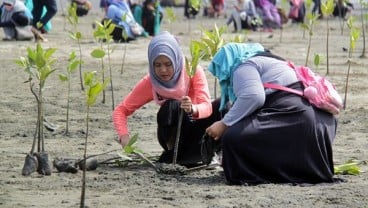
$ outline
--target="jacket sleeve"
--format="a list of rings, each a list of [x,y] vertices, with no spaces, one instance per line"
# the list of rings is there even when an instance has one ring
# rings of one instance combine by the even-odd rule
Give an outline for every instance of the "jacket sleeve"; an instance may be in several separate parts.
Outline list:
[[[127,123],[128,116],[129,116],[145,104],[153,100],[152,89],[152,85],[149,79],[148,75],[142,79],[138,82],[131,92],[124,98],[114,110],[112,116],[114,127],[116,131],[119,136],[129,134]]]
[[[212,113],[212,108],[211,99],[209,91],[208,82],[206,76],[202,67],[198,66],[195,74],[192,78],[190,84],[190,88],[188,94],[188,95],[191,99],[193,104],[198,110],[198,114],[195,118],[194,116],[193,119],[200,119],[209,117]]]

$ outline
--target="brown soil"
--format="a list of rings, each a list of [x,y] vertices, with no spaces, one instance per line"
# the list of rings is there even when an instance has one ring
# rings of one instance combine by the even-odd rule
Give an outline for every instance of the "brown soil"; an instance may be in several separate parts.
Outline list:
[[[78,207],[80,202],[82,170],[75,174],[56,171],[51,164],[55,158],[82,158],[84,149],[86,108],[84,92],[80,88],[78,72],[72,77],[69,136],[64,135],[66,116],[66,84],[59,81],[58,74],[65,73],[69,53],[75,50],[78,55],[78,45],[68,37],[67,31],[70,27],[59,13],[53,20],[53,31],[45,37],[50,41],[42,44],[44,48],[58,48],[54,56],[57,60],[55,64],[56,72],[49,77],[44,91],[45,105],[45,115],[48,121],[58,126],[57,130],[53,132],[45,130],[45,146],[53,173],[49,176],[44,176],[35,172],[26,177],[21,174],[26,155],[30,152],[36,125],[37,109],[35,99],[29,89],[29,85],[24,83],[28,78],[26,73],[13,61],[26,54],[26,47],[35,48],[35,42],[0,42],[0,57],[2,65],[0,80],[0,147],[0,207]],[[219,207],[233,207],[364,207],[368,207],[368,179],[366,171],[357,176],[347,175],[339,175],[335,177],[346,179],[343,183],[304,186],[285,184],[267,184],[255,186],[226,186],[221,169],[194,171],[184,175],[170,175],[157,173],[148,165],[135,162],[122,167],[115,164],[101,165],[95,170],[87,172],[86,206],[91,207]],[[353,158],[368,160],[368,124],[366,120],[368,115],[367,58],[359,58],[362,52],[363,42],[360,37],[353,52],[352,58],[346,109],[338,116],[339,124],[334,145],[334,160],[337,165]],[[128,44],[111,44],[115,47],[111,57],[115,102],[115,106],[122,98],[147,71],[147,48],[150,38],[141,38]],[[110,151],[105,157],[113,156],[120,152],[118,144],[114,141],[116,137],[111,120],[112,107],[111,88],[107,87],[105,104],[101,103],[102,95],[91,109],[89,126],[88,155],[98,154]],[[253,31],[245,35],[252,41],[260,42],[277,54],[290,59],[297,64],[304,64],[307,56],[308,36],[299,26],[288,23],[281,34],[279,30],[275,31],[272,38],[268,38],[268,34]],[[342,48],[349,48],[349,32],[346,24],[342,35],[338,19],[329,19],[330,29],[329,44],[329,63],[330,73],[327,77],[336,84],[338,90],[343,97],[348,67],[348,53]],[[139,133],[138,146],[146,156],[155,157],[161,153],[161,149],[156,139],[156,112],[159,108],[152,103],[137,111],[129,120],[129,127],[132,134]],[[187,56],[190,38],[197,39],[201,36],[200,26],[208,29],[225,24],[225,18],[209,19],[200,16],[190,21],[183,19],[183,8],[178,8],[178,21],[171,24],[164,22],[162,27],[176,34],[183,45],[184,52]],[[84,36],[82,44],[83,71],[101,70],[100,60],[91,58],[90,52],[101,45],[93,39],[91,25],[96,20],[100,20],[102,15],[97,9],[86,17],[80,18],[79,28]],[[313,66],[313,54],[326,54],[326,30],[327,20],[323,19],[315,27],[312,41],[309,65]],[[322,74],[326,74],[326,58],[316,71]],[[235,35],[230,32],[224,35],[227,41],[233,39]],[[213,77],[208,73],[211,91],[213,91]],[[121,74],[122,62],[126,51],[123,74]],[[368,170],[367,165],[361,165],[362,171]],[[201,65],[206,68],[208,63],[203,61]]]

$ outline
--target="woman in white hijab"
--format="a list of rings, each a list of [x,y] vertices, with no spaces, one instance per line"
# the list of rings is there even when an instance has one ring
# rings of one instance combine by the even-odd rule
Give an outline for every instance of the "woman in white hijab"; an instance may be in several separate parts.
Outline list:
[[[31,24],[32,20],[32,16],[30,12],[26,7],[22,1],[16,0],[4,0],[3,3],[0,8],[0,25],[3,29],[5,34],[5,38],[2,40],[14,40],[18,39],[17,34],[15,28],[17,26],[26,26]],[[32,34],[31,30],[29,32]]]

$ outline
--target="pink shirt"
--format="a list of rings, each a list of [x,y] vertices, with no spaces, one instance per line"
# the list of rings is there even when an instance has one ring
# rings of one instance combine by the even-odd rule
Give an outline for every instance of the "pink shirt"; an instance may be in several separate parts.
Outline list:
[[[129,116],[142,106],[154,100],[153,95],[152,84],[149,75],[147,75],[139,81],[133,89],[114,110],[112,115],[113,119],[113,123],[116,131],[119,136],[125,135],[129,133],[127,126],[127,117]],[[190,87],[188,95],[191,99],[193,104],[198,110],[198,115],[192,119],[199,119],[209,117],[212,113],[212,108],[210,95],[207,80],[204,72],[202,68],[198,67],[195,74],[192,78],[190,83]]]

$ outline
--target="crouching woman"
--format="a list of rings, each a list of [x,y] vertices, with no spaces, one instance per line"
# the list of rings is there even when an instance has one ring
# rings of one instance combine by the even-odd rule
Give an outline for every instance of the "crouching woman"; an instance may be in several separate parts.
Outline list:
[[[32,16],[30,12],[26,7],[22,1],[18,0],[4,0],[0,8],[0,27],[2,27],[5,34],[4,41],[15,40],[29,40],[33,39],[33,34],[30,27],[25,27],[32,23]]]
[[[158,122],[157,134],[159,143],[164,150],[157,162],[164,163],[173,163],[173,152],[176,140],[180,111],[184,110],[178,148],[177,163],[181,165],[190,166],[201,164],[202,160],[201,155],[201,146],[200,141],[205,132],[206,128],[215,121],[221,119],[221,113],[216,109],[219,109],[219,102],[215,101],[211,102],[207,79],[201,66],[198,66],[192,79],[186,73],[185,62],[183,53],[176,38],[168,32],[163,32],[153,37],[148,47],[148,53],[149,71],[147,75],[142,78],[116,108],[113,113],[113,122],[121,144],[123,147],[130,141],[130,135],[127,128],[127,117],[146,104],[153,101],[160,107],[157,114],[157,124]]]
[[[221,48],[215,56],[209,66],[209,71],[219,79],[222,91],[222,106],[228,101],[233,105],[221,121],[216,122],[206,129],[207,134],[217,140],[221,140],[223,155],[223,169],[228,184],[290,183],[308,183],[333,182],[334,171],[332,145],[336,134],[337,122],[333,115],[313,106],[304,98],[296,94],[284,91],[264,88],[263,83],[273,83],[302,91],[303,87],[286,61],[270,54],[265,55],[263,46],[257,43],[229,43]]]

